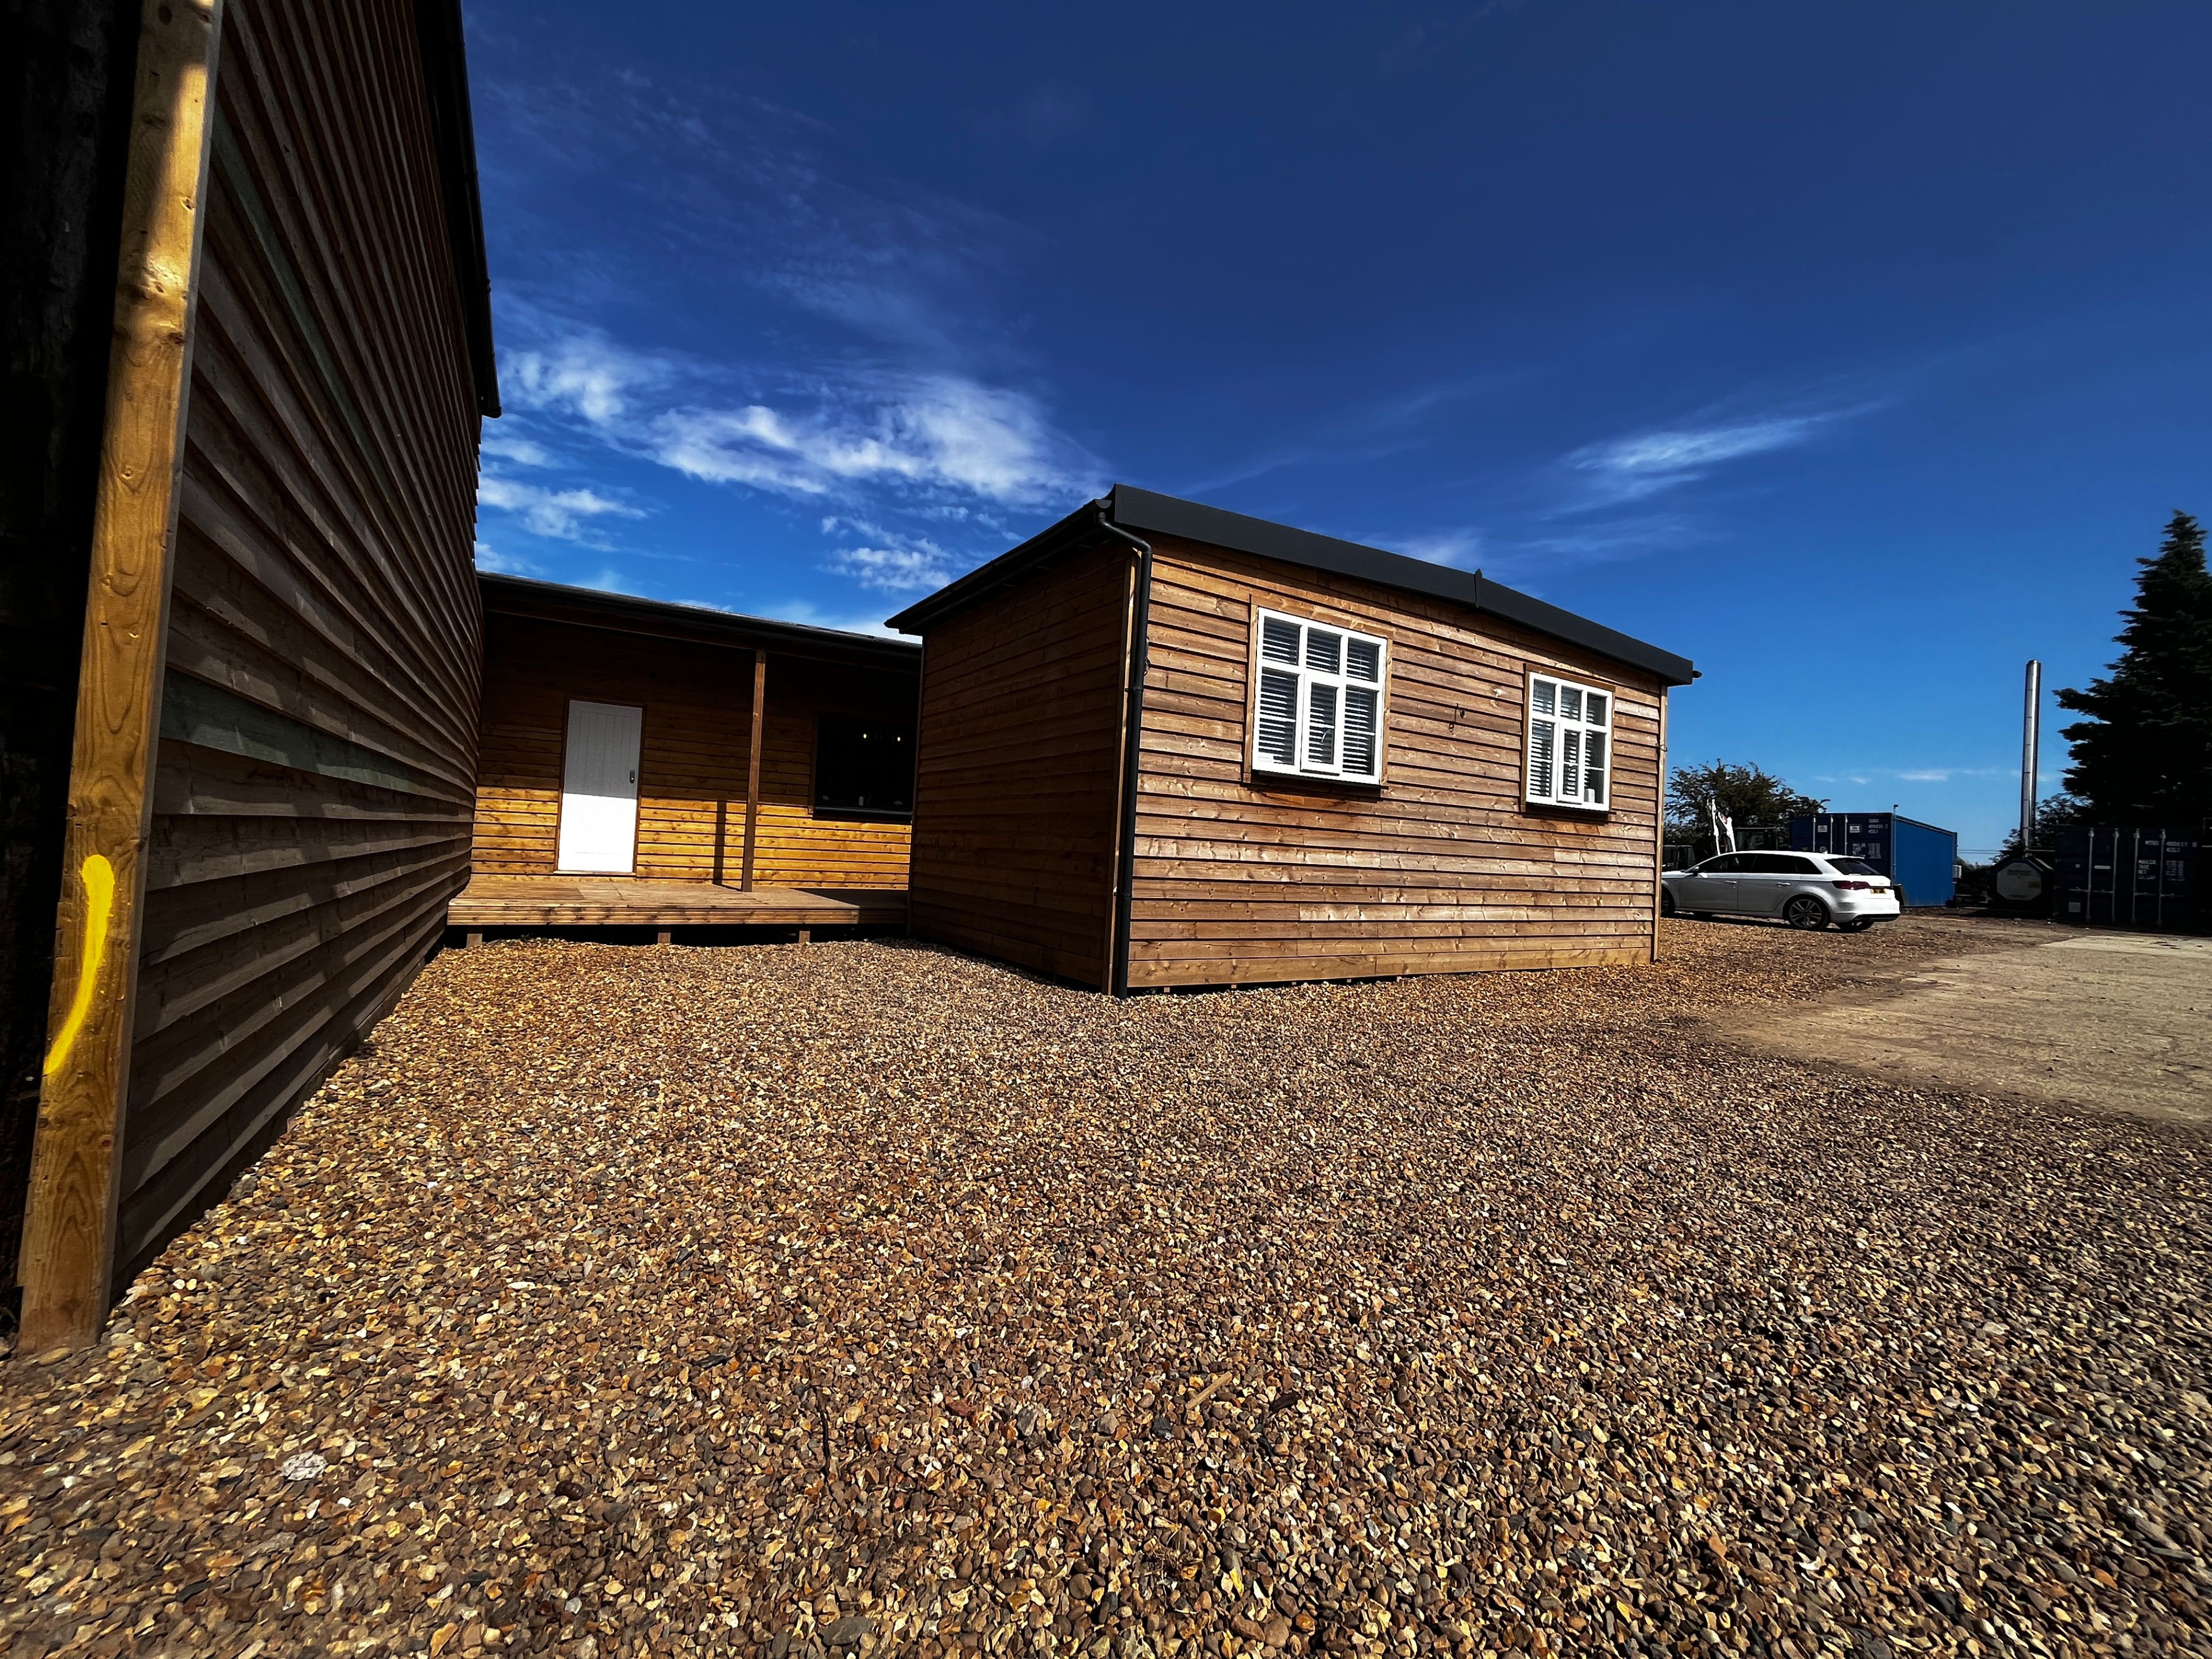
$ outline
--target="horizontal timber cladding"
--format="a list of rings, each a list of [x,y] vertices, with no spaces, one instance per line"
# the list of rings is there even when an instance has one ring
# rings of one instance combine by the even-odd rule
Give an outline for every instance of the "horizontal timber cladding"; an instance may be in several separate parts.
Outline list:
[[[929,626],[925,650],[909,921],[915,933],[1094,986],[1107,983],[1132,558],[1118,545],[1071,552],[1027,580]]]
[[[1157,538],[1138,802],[1130,971],[1132,987],[1232,983],[1445,971],[1622,963],[1648,960],[1652,934],[1663,690],[1656,677],[1444,600],[1164,536]],[[1334,786],[1251,774],[1247,732],[1252,615],[1257,606],[1380,635],[1389,641],[1383,787]],[[1590,815],[1524,806],[1522,799],[1524,688],[1532,669],[1613,688],[1617,695],[1610,811]]]
[[[201,287],[194,340],[127,1108],[119,1162],[118,1283],[194,1214],[394,1000],[438,936],[447,903],[468,878],[477,697],[479,611],[471,562],[479,410],[439,175],[414,8],[404,0],[329,7],[294,0],[234,0],[222,27]]]
[[[556,872],[567,710],[572,698],[643,708],[635,875],[641,878],[735,884],[741,878],[750,749],[754,651],[493,612],[486,617],[483,727],[477,778],[475,868],[480,874],[550,874]],[[755,884],[763,886],[896,888],[907,884],[909,828],[905,822],[817,817],[812,808],[817,723],[825,713],[912,720],[916,687],[913,672],[814,661],[769,650]]]

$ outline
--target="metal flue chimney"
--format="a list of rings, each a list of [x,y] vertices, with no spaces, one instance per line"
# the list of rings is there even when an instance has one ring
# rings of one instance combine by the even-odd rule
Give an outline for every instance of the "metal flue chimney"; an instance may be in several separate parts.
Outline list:
[[[2026,665],[2023,742],[2021,791],[2021,848],[2023,854],[2033,851],[2039,763],[2039,727],[2041,665],[2039,659],[2030,659]]]

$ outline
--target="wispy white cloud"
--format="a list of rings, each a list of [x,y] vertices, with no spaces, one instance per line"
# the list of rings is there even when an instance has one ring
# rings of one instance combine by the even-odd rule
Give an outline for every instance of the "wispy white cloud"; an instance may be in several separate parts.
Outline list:
[[[860,499],[883,490],[945,501],[1026,507],[1096,489],[1103,471],[1081,446],[1055,429],[1040,402],[1025,393],[952,373],[904,374],[826,370],[810,383],[741,403],[724,404],[701,394],[727,383],[732,374],[667,355],[635,351],[597,331],[533,314],[522,325],[552,337],[514,353],[507,378],[513,402],[623,452],[654,461],[690,477],[805,499]]]
[[[479,540],[474,543],[474,562],[478,570],[495,574],[541,578],[545,573],[542,567],[532,561],[498,550],[485,542]]]
[[[834,130],[805,113],[727,89],[688,80],[664,86],[634,70],[489,84],[478,134],[489,166],[604,200],[608,216],[635,216],[634,252],[584,279],[604,278],[619,290],[655,288],[697,263],[710,262],[722,286],[743,285],[866,336],[903,356],[916,350],[940,362],[997,356],[1006,338],[995,296],[1013,292],[1019,269],[1043,253],[1044,240],[1019,222],[891,176],[853,177],[849,153],[825,143]],[[1048,125],[1076,112],[1056,102],[1038,111]]]
[[[501,374],[510,400],[525,408],[574,414],[596,428],[615,426],[632,411],[639,394],[675,379],[678,367],[665,358],[623,346],[598,330],[557,324],[544,343],[509,353],[502,357]]]
[[[1584,446],[1564,457],[1564,465],[1582,477],[1583,489],[1570,511],[1633,501],[1704,479],[1721,466],[1804,445],[1839,423],[1875,411],[1887,401],[1881,394],[1838,402],[1832,387],[1825,400],[1812,393],[1798,401],[1799,406],[1749,416],[1715,408],[1680,425],[1660,428]]]
[[[1954,778],[1974,778],[2014,775],[2019,769],[2007,766],[1967,766],[1956,765],[1900,770],[1882,769],[1880,774],[1904,781],[1945,783]]]
[[[1522,584],[1575,567],[1626,561],[1679,549],[1697,542],[1704,533],[1693,520],[1680,514],[1650,512],[1600,520],[1569,528],[1548,527],[1544,534],[1490,537],[1482,550],[1482,568],[1502,579]]]
[[[485,453],[515,465],[536,468],[551,466],[555,461],[554,455],[541,444],[518,433],[494,428],[484,434],[481,446]]]
[[[924,541],[914,545],[899,547],[858,546],[839,550],[831,556],[831,568],[854,578],[870,588],[896,593],[929,590],[942,586],[959,573],[958,565],[946,550]]]
[[[1462,568],[1474,568],[1485,544],[1480,532],[1470,527],[1462,527],[1379,543],[1413,557]]]
[[[641,510],[587,489],[552,489],[488,473],[480,478],[477,496],[479,505],[517,515],[530,532],[550,538],[588,543],[593,538],[588,527],[593,520],[607,518],[643,518]]]
[[[1911,769],[1870,768],[1843,775],[1821,775],[1814,781],[1826,782],[1846,781],[1863,787],[1877,781],[1919,783],[1941,784],[1955,780],[2017,775],[2017,767],[1955,765]]]
[[[1844,411],[1835,412],[1778,416],[1700,427],[1656,430],[1588,446],[1565,457],[1566,465],[1589,477],[1590,505],[1630,501],[1701,479],[1722,464],[1800,445]]]
[[[1094,487],[1097,469],[1079,449],[1053,431],[1036,403],[1024,395],[950,374],[825,390],[812,410],[793,414],[757,403],[734,409],[694,407],[671,410],[652,427],[655,458],[688,476],[805,496],[829,496],[866,485],[976,498],[998,504],[1027,504]]]

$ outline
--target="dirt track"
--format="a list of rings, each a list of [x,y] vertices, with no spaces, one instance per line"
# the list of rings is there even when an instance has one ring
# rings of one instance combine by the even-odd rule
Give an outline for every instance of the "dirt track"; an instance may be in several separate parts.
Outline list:
[[[2123,933],[1963,919],[1916,918],[1911,925],[1938,948],[1948,937],[1959,948],[1912,973],[1871,975],[1813,1005],[1733,1011],[1715,1019],[1721,1034],[1796,1058],[1843,1065],[1902,1083],[2196,1122],[2212,1121],[2212,939]]]

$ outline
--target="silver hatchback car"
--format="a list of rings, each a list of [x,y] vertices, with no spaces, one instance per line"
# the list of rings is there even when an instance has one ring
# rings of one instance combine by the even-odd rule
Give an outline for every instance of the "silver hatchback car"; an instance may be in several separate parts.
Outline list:
[[[1845,931],[1862,932],[1901,914],[1901,890],[1863,859],[1796,852],[1745,852],[1722,854],[1686,869],[1662,873],[1662,912],[1699,916],[1714,914],[1778,916],[1800,930],[1817,930],[1833,924]]]

